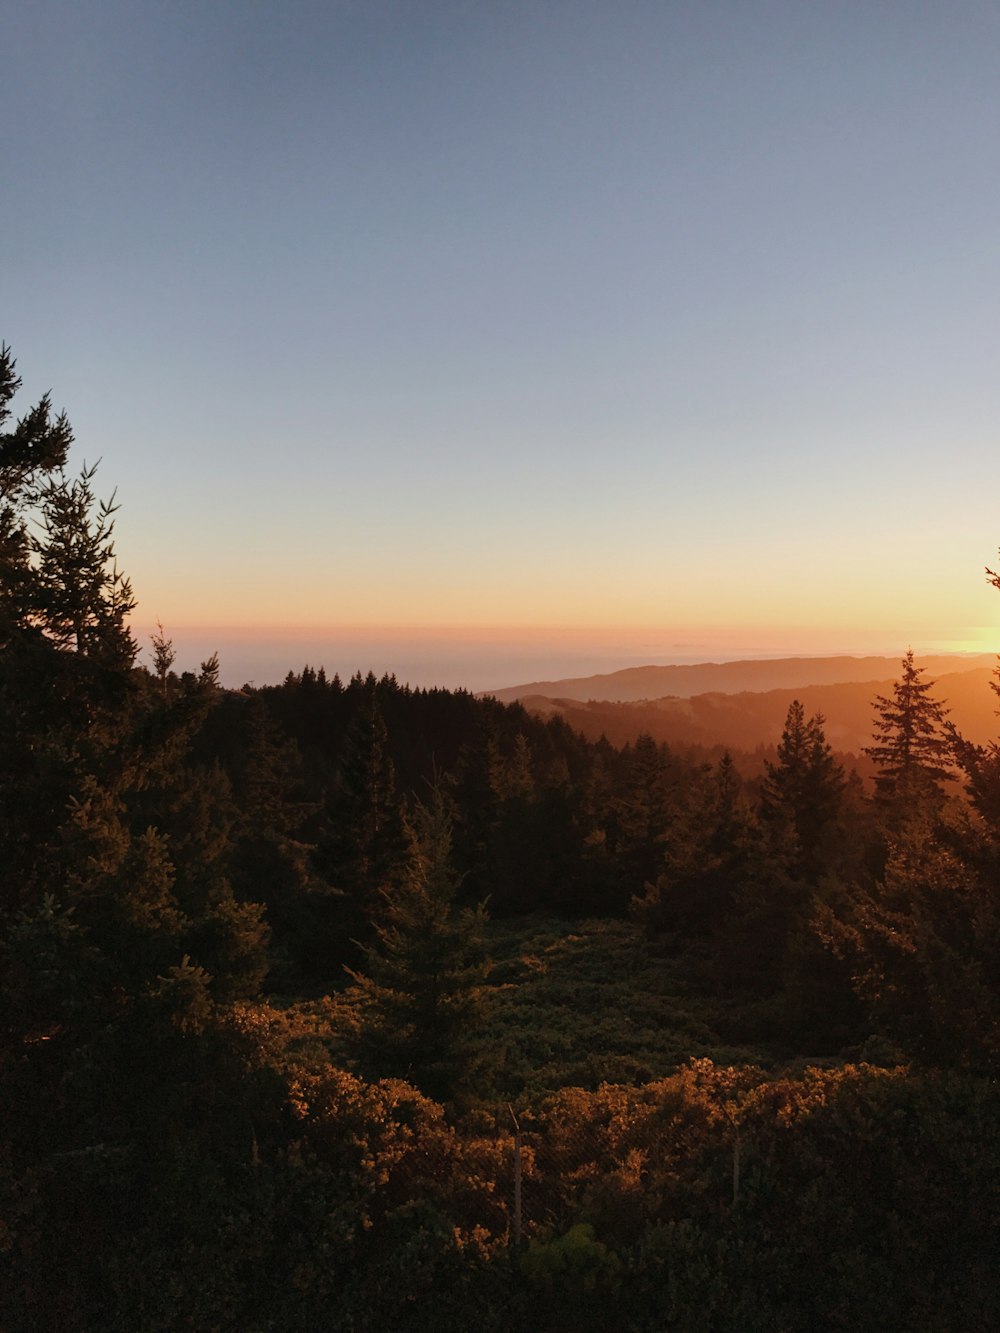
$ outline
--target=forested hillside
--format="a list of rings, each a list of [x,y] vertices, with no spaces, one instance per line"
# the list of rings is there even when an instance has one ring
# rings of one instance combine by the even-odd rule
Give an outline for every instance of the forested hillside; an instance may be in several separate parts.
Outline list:
[[[873,697],[892,690],[892,678],[859,682],[791,687],[760,692],[706,693],[685,698],[667,697],[627,703],[528,695],[518,700],[523,708],[542,717],[560,717],[575,730],[594,740],[603,736],[621,747],[644,733],[680,749],[743,751],[747,758],[762,750],[771,760],[790,706],[798,699],[810,714],[822,714],[826,737],[848,765],[871,777],[871,767],[864,752],[871,737]],[[992,669],[980,668],[968,671],[951,670],[937,679],[938,690],[948,700],[950,719],[967,739],[986,745],[996,732],[995,699],[990,689]],[[762,763],[741,759],[739,767],[747,776],[758,776]]]
[[[178,675],[168,628],[155,636],[148,670],[128,625],[136,598],[115,560],[113,503],[100,501],[95,471],[67,472],[71,427],[43,401],[14,421],[15,362],[4,348],[0,368],[0,1195],[3,1328],[27,1330],[518,1330],[989,1329],[1000,1323],[1000,1101],[1000,748],[962,738],[932,682],[910,654],[872,704],[866,782],[833,752],[820,714],[791,699],[776,748],[749,782],[728,754],[674,749],[646,734],[619,746],[492,699],[297,666],[280,686],[222,690],[215,659]]]
[[[518,702],[530,697],[569,699],[584,703],[590,701],[643,703],[667,697],[686,699],[705,694],[752,694],[848,684],[872,684],[892,675],[898,661],[886,657],[845,655],[830,657],[803,657],[643,666],[597,675],[533,682],[489,691],[502,702]],[[988,654],[918,655],[918,665],[933,676],[992,667],[994,661]]]

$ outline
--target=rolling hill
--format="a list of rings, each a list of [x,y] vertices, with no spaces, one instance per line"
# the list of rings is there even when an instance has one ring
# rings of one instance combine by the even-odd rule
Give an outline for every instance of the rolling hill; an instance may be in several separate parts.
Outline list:
[[[548,697],[539,694],[520,696],[521,705],[542,716],[558,715],[588,738],[596,739],[603,735],[617,746],[633,740],[642,732],[673,745],[724,746],[750,752],[777,744],[791,700],[800,699],[808,715],[823,714],[827,739],[841,754],[859,754],[871,740],[874,696],[891,694],[894,676],[877,680],[853,681],[731,693],[708,691],[685,698],[676,696],[630,702],[582,700],[571,697]],[[970,671],[953,672],[937,677],[934,694],[951,708],[949,719],[967,739],[982,744],[1000,735],[996,696],[991,689],[992,670],[986,666]]]
[[[730,694],[856,683],[892,681],[899,673],[900,658],[869,656],[806,657],[677,665],[653,665],[624,669],[612,673],[511,686],[487,692],[505,703],[535,697],[560,700],[630,702],[661,699],[667,696],[683,699],[705,694]],[[992,654],[954,655],[919,656],[916,661],[932,678],[976,668],[992,669],[997,660]]]

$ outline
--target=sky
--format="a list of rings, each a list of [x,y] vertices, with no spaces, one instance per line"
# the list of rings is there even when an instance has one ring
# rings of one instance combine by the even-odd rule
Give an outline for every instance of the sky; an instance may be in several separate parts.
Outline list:
[[[672,0],[343,0],[35,0],[5,7],[0,72],[0,332],[18,359],[21,411],[48,389],[76,429],[73,466],[99,458],[103,494],[118,489],[118,553],[137,593],[140,638],[158,618],[187,655],[220,645],[224,679],[276,679],[307,661],[477,688],[636,663],[767,654],[1000,648],[1000,600],[982,576],[997,555],[1000,394],[1000,8],[983,0],[928,3]]]

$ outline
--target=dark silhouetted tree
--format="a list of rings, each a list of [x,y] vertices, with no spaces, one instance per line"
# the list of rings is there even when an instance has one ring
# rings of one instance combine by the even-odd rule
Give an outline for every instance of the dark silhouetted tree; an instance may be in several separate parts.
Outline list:
[[[31,521],[37,515],[46,479],[62,471],[73,436],[66,414],[53,415],[48,394],[10,429],[0,433],[0,647],[10,648],[16,639],[38,628],[41,601],[38,572],[35,560],[36,540]],[[12,414],[11,404],[21,384],[10,349],[5,344],[0,349],[0,427],[5,427]]]
[[[38,497],[42,531],[34,540],[39,599],[37,621],[55,646],[99,659],[114,669],[132,665],[137,647],[125,620],[136,605],[129,581],[117,567],[113,543],[115,500],[97,501],[92,485],[97,465],[84,468],[79,477],[70,481],[61,476],[47,478]]]
[[[821,915],[820,926],[828,945],[849,964],[856,988],[881,1030],[918,1058],[938,1064],[966,1066],[995,1074],[1000,1067],[1000,808],[1000,745],[981,747],[966,742],[945,722],[946,710],[932,695],[909,651],[891,699],[878,699],[877,744],[867,751],[879,765],[878,796],[887,809],[885,869],[870,883],[855,883],[849,902]],[[942,785],[949,775],[949,754],[964,774],[971,806],[962,813],[945,807]],[[987,578],[1000,588],[998,576],[987,568]]]
[[[728,751],[714,769],[697,775],[697,783],[690,784],[691,796],[686,819],[677,829],[666,854],[664,870],[633,903],[634,914],[651,930],[675,933],[683,938],[718,936],[731,920],[741,886],[757,876],[762,859],[762,843],[759,823]]]
[[[816,879],[828,861],[826,839],[839,813],[845,784],[842,766],[836,761],[823,731],[823,718],[820,714],[806,719],[802,703],[795,699],[789,708],[777,753],[777,763],[766,762],[760,801],[761,820],[780,841],[786,839],[793,873],[806,879]]]
[[[819,929],[828,946],[848,965],[857,994],[867,1004],[877,1028],[916,1058],[939,1065],[969,1067],[994,1074],[1000,1069],[1000,908],[993,882],[984,882],[961,856],[937,839],[911,837],[908,827],[891,845],[883,878],[869,890],[857,885],[848,904],[819,913]]]
[[[659,744],[646,732],[622,751],[614,794],[606,826],[607,848],[616,863],[616,877],[619,883],[617,910],[625,911],[633,897],[644,892],[646,885],[654,883],[664,868],[670,836],[676,824],[678,811],[677,776],[672,756],[666,745]]]
[[[877,767],[876,795],[880,802],[895,808],[898,814],[913,812],[917,806],[939,806],[943,796],[943,784],[951,774],[951,746],[945,730],[947,710],[942,702],[931,696],[934,682],[922,679],[924,669],[916,666],[911,648],[902,661],[902,676],[895,682],[892,697],[877,696],[875,701],[874,742],[865,751]]]
[[[128,582],[116,568],[113,543],[113,502],[97,503],[92,489],[93,467],[71,482],[62,471],[73,433],[64,414],[53,420],[47,396],[0,439],[0,728],[0,862],[4,867],[6,903],[23,904],[50,891],[58,874],[60,829],[66,827],[71,800],[86,777],[109,778],[122,766],[122,719],[138,690],[130,674],[136,649],[126,621],[134,603]],[[10,403],[20,384],[9,349],[0,351],[0,426],[10,418]]]
[[[407,844],[386,727],[378,697],[379,686],[373,675],[368,677],[347,730],[339,772],[327,804],[327,831],[317,849],[317,870],[333,889],[338,901],[340,963],[352,952],[352,942],[364,942],[380,896],[398,878],[406,857]]]
[[[162,694],[167,695],[167,678],[176,657],[172,642],[166,635],[162,623],[157,621],[157,630],[151,637],[154,654],[154,672],[160,684]]]
[[[457,878],[451,864],[451,815],[441,791],[436,789],[427,805],[416,804],[410,826],[411,850],[402,883],[383,892],[374,922],[375,939],[364,951],[364,971],[348,969],[355,985],[349,995],[359,1016],[354,1045],[361,1068],[369,1077],[402,1076],[432,1097],[451,1100],[465,1093],[481,1056],[480,1025],[486,967],[482,934],[485,910],[456,906]]]

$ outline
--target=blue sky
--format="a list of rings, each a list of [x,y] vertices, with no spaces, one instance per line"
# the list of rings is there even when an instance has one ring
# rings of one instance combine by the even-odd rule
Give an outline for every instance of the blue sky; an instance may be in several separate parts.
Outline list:
[[[990,4],[750,3],[140,3],[36,0],[4,19],[0,310],[25,383],[21,406],[49,387],[76,427],[79,460],[102,457],[101,479],[120,493],[119,548],[140,599],[139,622],[284,632],[366,627],[594,627],[606,661],[614,626],[700,645],[706,653],[997,645],[997,602],[980,575],[1000,541],[996,504],[1000,234],[1000,10]]]

